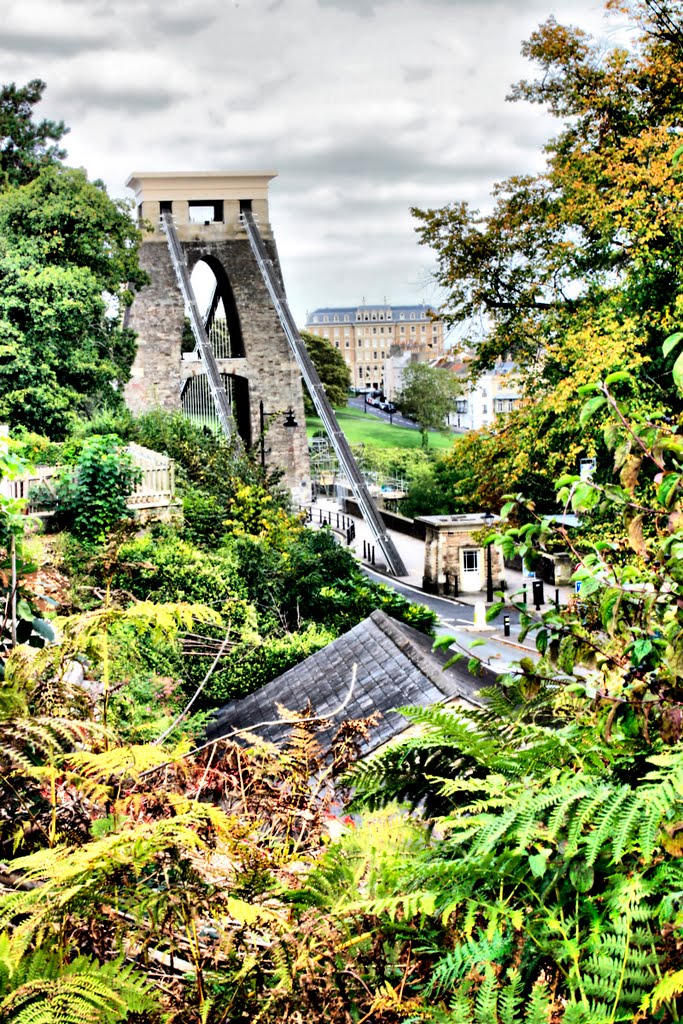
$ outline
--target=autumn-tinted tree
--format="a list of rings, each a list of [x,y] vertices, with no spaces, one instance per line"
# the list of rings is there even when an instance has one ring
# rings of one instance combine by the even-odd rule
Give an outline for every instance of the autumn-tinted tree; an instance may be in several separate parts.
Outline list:
[[[671,356],[662,355],[661,341],[678,323],[683,265],[683,181],[675,162],[683,104],[683,68],[676,5],[646,0],[607,3],[637,24],[640,37],[628,48],[608,48],[578,29],[562,27],[551,17],[524,44],[524,52],[540,69],[540,78],[517,83],[509,98],[543,105],[562,123],[558,134],[546,144],[546,167],[539,175],[513,177],[495,187],[493,212],[485,216],[461,202],[436,210],[417,211],[421,241],[435,247],[438,279],[447,292],[446,313],[451,320],[469,324],[476,349],[475,372],[493,365],[502,354],[510,354],[521,367],[526,403],[512,418],[505,436],[483,435],[477,463],[495,462],[496,473],[481,472],[473,482],[473,497],[494,478],[502,476],[502,492],[521,488],[549,506],[555,499],[548,481],[562,470],[575,471],[579,458],[597,456],[599,465],[608,462],[599,423],[581,424],[576,389],[597,376],[626,368],[639,370],[635,386],[642,408],[681,409],[681,398],[671,386]]]
[[[302,332],[301,336],[319,375],[329,401],[335,407],[341,407],[347,404],[349,389],[351,385],[351,377],[349,368],[346,363],[341,352],[326,339],[308,332]],[[308,415],[314,414],[314,407],[307,390],[305,390],[304,397],[305,408]]]
[[[12,83],[0,87],[0,188],[24,184],[34,178],[41,168],[65,157],[66,153],[58,143],[69,130],[63,123],[45,119],[36,122],[33,118],[33,108],[41,99],[46,86],[44,82],[34,78],[23,87]]]
[[[513,88],[510,99],[543,105],[564,124],[558,135],[546,145],[547,167],[538,175],[513,177],[494,188],[495,208],[485,217],[462,202],[437,210],[417,211],[421,241],[434,247],[438,258],[437,279],[447,290],[446,311],[451,320],[477,322],[484,313],[485,330],[478,349],[478,366],[490,365],[498,355],[510,351],[524,363],[535,363],[540,351],[561,343],[579,315],[581,329],[591,331],[593,345],[604,347],[605,326],[592,323],[591,316],[608,302],[613,303],[614,330],[632,330],[635,350],[648,352],[656,376],[662,371],[659,343],[672,327],[672,315],[681,282],[683,243],[680,222],[683,180],[671,171],[683,105],[683,71],[677,46],[662,30],[651,3],[628,5],[642,24],[642,39],[629,50],[616,47],[609,51],[580,30],[562,27],[552,17],[533,34],[522,51],[541,68],[540,79],[521,82]],[[553,363],[543,371],[551,386],[566,368]]]

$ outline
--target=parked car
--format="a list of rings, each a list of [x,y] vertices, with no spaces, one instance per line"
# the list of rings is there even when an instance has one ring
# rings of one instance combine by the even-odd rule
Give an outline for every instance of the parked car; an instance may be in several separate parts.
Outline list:
[[[392,414],[396,412],[397,408],[394,403],[386,399],[378,401],[378,407],[383,411],[387,413]]]
[[[367,393],[365,400],[367,404],[375,406],[375,405],[379,405],[380,399],[380,393],[376,391],[371,391]]]

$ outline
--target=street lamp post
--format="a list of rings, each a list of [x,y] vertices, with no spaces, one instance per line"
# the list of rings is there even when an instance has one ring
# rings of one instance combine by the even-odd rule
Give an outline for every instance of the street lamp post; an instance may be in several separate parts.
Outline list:
[[[491,545],[490,541],[486,546],[486,603],[493,603],[493,589],[492,566]],[[490,512],[486,512],[484,516],[484,520],[487,530],[490,530],[494,517]]]
[[[271,418],[279,413],[266,413],[264,409],[264,403],[260,399],[259,404],[260,438],[259,446],[260,448],[260,459],[263,470],[266,464],[265,458],[266,454],[265,442],[265,438],[267,418]],[[290,407],[285,414],[283,425],[286,429],[292,429],[298,427],[298,423],[296,419],[292,408]]]

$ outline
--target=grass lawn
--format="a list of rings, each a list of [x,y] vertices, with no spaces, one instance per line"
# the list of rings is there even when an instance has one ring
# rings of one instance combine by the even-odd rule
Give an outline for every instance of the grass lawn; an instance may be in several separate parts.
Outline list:
[[[349,443],[353,445],[362,443],[381,447],[408,448],[419,448],[421,444],[421,435],[419,431],[404,427],[390,425],[389,422],[355,408],[347,407],[335,411],[339,424]],[[454,437],[429,432],[429,448],[437,450],[450,450],[453,446]],[[319,417],[307,417],[306,423],[309,439],[316,431],[324,429]]]

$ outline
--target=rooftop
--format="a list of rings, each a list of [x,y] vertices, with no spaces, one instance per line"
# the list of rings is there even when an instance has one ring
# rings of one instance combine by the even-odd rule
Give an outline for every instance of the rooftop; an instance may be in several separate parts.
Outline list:
[[[343,721],[380,712],[381,718],[363,749],[365,755],[397,736],[410,725],[394,708],[409,705],[427,706],[438,703],[464,701],[473,706],[480,706],[479,689],[494,680],[473,677],[461,663],[444,670],[449,652],[432,650],[433,639],[377,610],[370,616],[330,644],[246,698],[232,702],[220,710],[207,729],[208,739],[229,735],[236,730],[251,730],[270,742],[282,741],[290,728],[287,723],[278,721],[277,704],[295,712],[302,710],[310,703],[314,716],[331,719],[328,727],[318,736],[323,745],[330,740]],[[349,697],[354,664],[357,668],[356,683]]]

